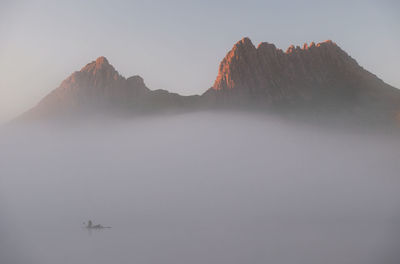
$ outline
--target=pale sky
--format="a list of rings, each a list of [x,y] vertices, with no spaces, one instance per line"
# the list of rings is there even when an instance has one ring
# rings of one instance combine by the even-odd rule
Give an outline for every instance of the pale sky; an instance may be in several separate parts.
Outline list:
[[[106,56],[111,64],[125,77],[138,74],[142,76],[150,89],[164,89],[186,95],[202,93],[214,83],[219,63],[235,42],[246,36],[251,38],[255,45],[262,41],[273,43],[279,48],[286,50],[287,46],[332,39],[364,67],[391,85],[400,88],[400,1],[367,1],[259,1],[255,0],[229,1],[225,0],[181,1],[84,1],[80,0],[58,1],[36,1],[0,0],[0,123],[8,120],[31,108],[44,96],[56,87],[73,72],[100,56]]]

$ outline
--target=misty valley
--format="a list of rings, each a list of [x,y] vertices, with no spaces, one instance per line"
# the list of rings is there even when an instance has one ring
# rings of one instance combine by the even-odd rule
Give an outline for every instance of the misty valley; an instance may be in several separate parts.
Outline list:
[[[0,252],[2,263],[30,263],[34,264],[73,263],[211,263],[338,264],[398,263],[400,210],[399,143],[397,135],[345,130],[333,130],[291,121],[272,115],[258,115],[239,112],[204,112],[147,117],[132,120],[95,122],[79,126],[69,126],[42,124],[23,124],[2,130],[0,136]],[[89,219],[95,224],[113,227],[108,229],[86,229]]]

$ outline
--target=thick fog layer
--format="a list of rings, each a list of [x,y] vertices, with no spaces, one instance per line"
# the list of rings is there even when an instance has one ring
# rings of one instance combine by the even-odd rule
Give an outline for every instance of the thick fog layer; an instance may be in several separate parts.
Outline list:
[[[28,127],[2,130],[0,143],[0,263],[61,264],[70,263],[217,264],[267,263],[276,264],[352,264],[399,263],[400,201],[400,139],[393,136],[363,133],[331,131],[284,122],[272,117],[198,113],[100,124],[71,129],[64,127]],[[88,230],[82,227],[90,218],[94,223],[113,227],[105,230]]]

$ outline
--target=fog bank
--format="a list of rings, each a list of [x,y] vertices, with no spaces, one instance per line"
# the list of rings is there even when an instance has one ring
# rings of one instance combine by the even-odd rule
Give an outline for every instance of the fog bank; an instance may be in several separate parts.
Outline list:
[[[400,211],[400,144],[398,138],[386,135],[325,130],[283,121],[273,117],[241,114],[192,113],[188,114],[100,124],[75,128],[45,126],[3,130],[0,137],[0,263],[138,263],[211,264],[258,263],[339,264],[398,263]],[[81,226],[90,219],[113,228],[90,232]]]

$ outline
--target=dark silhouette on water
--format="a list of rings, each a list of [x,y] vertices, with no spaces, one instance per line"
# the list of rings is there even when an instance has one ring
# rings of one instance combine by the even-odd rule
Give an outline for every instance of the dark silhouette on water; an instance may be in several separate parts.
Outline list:
[[[106,226],[106,227],[99,224],[95,225],[92,224],[94,223],[90,220],[89,220],[87,225],[85,227],[88,229],[99,229],[112,228],[108,226]]]

